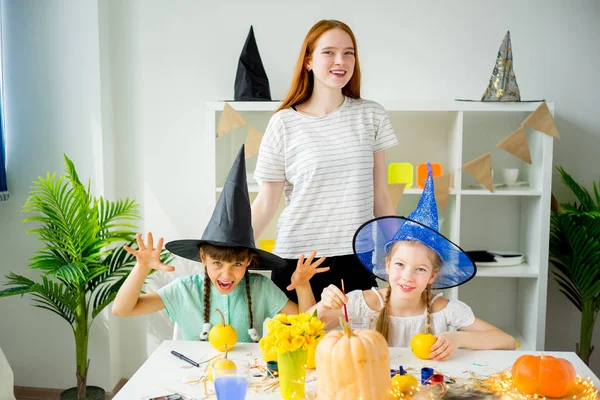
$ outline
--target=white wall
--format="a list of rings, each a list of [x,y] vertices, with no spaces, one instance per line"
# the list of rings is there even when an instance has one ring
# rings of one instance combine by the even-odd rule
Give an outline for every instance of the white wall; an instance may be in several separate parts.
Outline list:
[[[40,245],[33,237],[24,235],[33,226],[21,223],[25,215],[20,212],[32,182],[48,171],[64,172],[63,151],[73,160],[82,179],[92,179],[92,189],[98,194],[103,192],[103,149],[100,83],[99,43],[97,3],[73,0],[56,2],[20,1],[2,1],[4,85],[7,139],[8,175],[11,197],[9,202],[0,204],[0,273],[5,274],[11,271],[33,277],[39,275],[26,271],[27,260]],[[75,385],[75,351],[73,335],[66,322],[53,314],[31,306],[29,299],[13,297],[0,300],[0,313],[2,324],[0,331],[0,343],[14,371],[16,385],[67,388]],[[109,385],[108,370],[103,367],[109,363],[107,325],[100,320],[94,326],[90,340],[91,371],[90,384]]]
[[[144,230],[152,230],[168,239],[199,236],[210,213],[213,193],[202,190],[202,182],[210,168],[203,156],[209,133],[204,132],[205,102],[232,98],[237,59],[248,30],[252,23],[275,100],[284,96],[303,36],[312,24],[321,18],[337,18],[349,23],[357,36],[363,73],[363,96],[375,100],[480,98],[488,82],[498,47],[507,29],[511,31],[515,72],[524,99],[547,99],[556,102],[556,123],[563,138],[555,143],[555,161],[586,186],[599,177],[600,120],[595,114],[597,80],[600,3],[596,1],[503,1],[456,1],[334,2],[317,7],[317,1],[293,2],[277,0],[255,4],[225,0],[214,2],[150,0],[138,1],[3,1],[6,113],[11,201],[0,205],[0,274],[12,270],[25,274],[26,261],[38,244],[27,236],[20,212],[31,180],[47,171],[62,171],[61,152],[66,152],[74,159],[82,177],[91,178],[98,189],[111,197],[131,196],[143,205]],[[14,369],[18,386],[68,387],[74,385],[73,339],[61,320],[31,307],[26,300],[14,298],[0,300],[0,344]],[[162,314],[148,318],[103,321],[95,326],[91,349],[90,382],[111,389],[119,376],[129,376],[170,329]],[[580,317],[550,279],[546,346],[550,350],[574,350]],[[553,191],[560,200],[568,200],[566,189],[555,178]],[[600,375],[600,356],[594,354],[591,367]],[[599,346],[600,327],[596,327],[595,344]]]

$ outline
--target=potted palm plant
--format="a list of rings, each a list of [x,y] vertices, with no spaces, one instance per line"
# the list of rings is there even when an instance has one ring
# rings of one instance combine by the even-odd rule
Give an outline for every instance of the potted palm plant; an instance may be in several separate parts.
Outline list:
[[[580,341],[576,345],[576,352],[583,361],[589,365],[590,357],[594,349],[591,343],[596,319],[600,310],[600,196],[596,182],[593,182],[594,197],[582,186],[575,181],[562,167],[558,167],[562,181],[578,199],[572,203],[559,203],[554,200],[551,215],[550,246],[550,261],[556,267],[553,273],[562,293],[575,305],[582,314],[581,319]]]
[[[133,222],[139,218],[138,211],[139,206],[132,200],[109,201],[101,197],[94,197],[90,191],[90,185],[84,186],[80,181],[74,165],[65,154],[66,175],[47,174],[45,178],[40,177],[35,181],[22,211],[34,214],[23,221],[36,223],[36,227],[27,233],[36,234],[43,245],[30,260],[29,269],[40,271],[41,279],[37,282],[12,272],[6,275],[6,288],[0,291],[0,297],[28,294],[33,297],[33,305],[57,314],[71,326],[75,338],[77,387],[65,390],[61,395],[61,399],[104,399],[104,389],[86,385],[89,366],[88,353],[88,341],[91,325],[94,319],[115,297],[120,287],[135,264],[135,257],[123,250],[123,244],[134,244],[136,231]],[[166,251],[162,256],[163,262],[169,262]]]

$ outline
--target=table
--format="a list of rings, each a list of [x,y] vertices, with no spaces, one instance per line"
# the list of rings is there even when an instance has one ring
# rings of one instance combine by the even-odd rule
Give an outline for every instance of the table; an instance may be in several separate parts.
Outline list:
[[[206,342],[188,341],[167,341],[163,342],[117,394],[112,400],[139,400],[145,397],[156,397],[174,393],[179,393],[194,400],[206,398],[203,383],[191,384],[184,380],[195,380],[206,375],[207,362],[196,368],[169,353],[174,350],[198,362],[206,360],[219,353]],[[420,360],[414,356],[409,348],[390,348],[390,366],[396,369],[401,365],[418,378],[422,367],[429,367],[455,378],[468,378],[469,372],[487,376],[509,368],[518,357],[524,354],[550,355],[567,359],[574,365],[578,375],[592,380],[598,389],[600,386],[600,381],[574,352],[533,352],[511,351],[479,351],[460,349],[455,352],[448,361],[441,362]],[[258,344],[250,343],[238,343],[229,353],[229,357],[238,363],[252,362],[256,359],[263,365]],[[280,399],[278,389],[273,392],[257,392],[249,389],[246,399]],[[307,374],[306,395],[316,393],[316,373],[313,369]],[[212,392],[212,383],[207,382],[207,388]],[[213,396],[208,398],[217,399]]]

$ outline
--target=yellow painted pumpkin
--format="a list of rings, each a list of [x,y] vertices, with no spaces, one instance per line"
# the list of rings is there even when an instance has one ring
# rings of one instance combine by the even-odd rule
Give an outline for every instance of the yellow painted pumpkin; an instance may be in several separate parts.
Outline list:
[[[400,370],[398,374],[395,375],[392,379],[392,384],[394,389],[404,393],[414,389],[418,387],[419,383],[417,379],[413,376],[405,372],[401,365]]]
[[[218,357],[211,361],[207,368],[207,379],[212,382],[214,381],[214,377],[213,370],[216,369],[224,371],[232,371],[233,374],[237,369],[236,363],[227,358],[227,349],[226,349],[224,358]]]
[[[410,347],[412,351],[417,357],[421,359],[426,360],[430,359],[431,348],[437,340],[435,336],[430,333],[419,333],[414,335],[410,343]]]
[[[378,332],[374,330],[360,330],[353,332],[346,322],[341,320],[343,330],[332,330],[318,343],[316,351],[316,364],[318,396],[319,400],[345,399],[374,399],[383,400],[392,398],[389,353],[388,345],[384,337]]]
[[[225,319],[223,314],[218,308],[214,310],[219,313],[221,317],[222,323],[214,325],[209,331],[208,340],[211,345],[216,349],[222,352],[226,351],[226,347],[231,350],[237,342],[238,336],[236,330],[232,326],[225,323]]]
[[[543,356],[523,355],[516,360],[512,367],[512,377],[513,383],[517,389],[527,394],[554,398],[568,396],[573,390],[576,380],[576,373],[574,367],[568,360],[549,356]]]

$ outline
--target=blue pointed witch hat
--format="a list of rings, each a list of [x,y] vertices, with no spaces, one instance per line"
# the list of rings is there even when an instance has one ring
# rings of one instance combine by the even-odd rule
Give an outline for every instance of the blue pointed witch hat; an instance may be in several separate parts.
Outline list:
[[[354,235],[353,244],[354,252],[364,267],[381,279],[388,281],[386,269],[386,257],[391,244],[397,241],[418,241],[432,249],[440,256],[443,264],[433,284],[431,289],[444,289],[458,286],[472,279],[476,273],[476,266],[470,257],[457,245],[438,232],[438,218],[437,207],[434,194],[434,186],[431,166],[428,162],[428,177],[421,197],[416,208],[408,217],[390,216],[372,219],[361,226]]]

